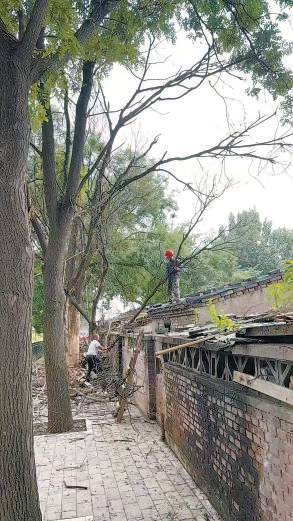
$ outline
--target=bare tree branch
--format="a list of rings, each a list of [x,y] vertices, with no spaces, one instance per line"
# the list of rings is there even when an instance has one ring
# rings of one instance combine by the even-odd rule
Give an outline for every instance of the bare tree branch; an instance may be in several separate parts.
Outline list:
[[[48,238],[43,226],[35,210],[32,210],[30,214],[30,219],[34,230],[38,239],[39,244],[41,248],[44,257],[46,252],[48,243]]]
[[[30,146],[41,158],[42,156],[42,151],[32,142],[30,142]]]
[[[65,292],[66,297],[69,298],[69,299],[71,303],[84,318],[88,323],[89,325],[91,322],[91,320],[87,313],[77,301],[75,297],[66,290],[64,290]]]
[[[66,129],[65,130],[65,149],[63,166],[63,170],[64,186],[66,186],[68,178],[68,173],[70,160],[71,144],[71,126],[69,110],[68,88],[67,85],[65,90],[64,97],[64,107],[65,125]]]

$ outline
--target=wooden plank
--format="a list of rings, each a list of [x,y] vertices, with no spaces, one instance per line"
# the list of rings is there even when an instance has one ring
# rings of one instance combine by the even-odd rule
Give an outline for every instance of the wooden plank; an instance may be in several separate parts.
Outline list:
[[[249,325],[250,324],[245,325],[237,332],[237,336],[250,336],[255,337],[278,336],[289,336],[293,335],[293,324],[284,322],[274,322],[270,323],[256,323]]]
[[[177,351],[177,350],[186,348],[191,347],[197,347],[204,343],[205,342],[215,337],[215,335],[209,335],[211,336],[201,337],[194,341],[188,342],[187,343],[175,346],[159,351],[156,353],[156,357],[161,356],[168,353]]]
[[[292,390],[270,382],[257,378],[253,377],[253,376],[236,371],[234,371],[233,376],[233,381],[254,390],[288,404],[289,405],[293,406],[293,392]]]
[[[293,362],[293,344],[264,344],[252,343],[250,344],[237,344],[230,348],[233,355],[249,356],[267,359],[277,360],[289,362]]]

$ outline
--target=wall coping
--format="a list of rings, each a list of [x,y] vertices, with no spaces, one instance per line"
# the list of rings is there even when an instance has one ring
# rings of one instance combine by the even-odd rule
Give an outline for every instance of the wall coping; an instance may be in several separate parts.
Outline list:
[[[284,343],[272,343],[274,342],[259,344],[252,343],[243,344],[235,342],[235,344],[225,347],[225,351],[237,355],[262,359],[275,360],[283,361],[288,363],[293,361],[293,345]],[[176,336],[176,334],[168,336],[169,335],[162,335],[150,333],[143,333],[143,341],[154,341],[155,345],[155,351],[161,351],[163,343],[180,345],[193,340],[188,337],[180,335]],[[203,344],[202,348],[211,351],[217,351],[223,348],[223,346],[219,340],[219,344],[215,343],[211,343],[206,345]],[[134,332],[127,333],[121,333],[122,338],[137,338],[138,333]]]

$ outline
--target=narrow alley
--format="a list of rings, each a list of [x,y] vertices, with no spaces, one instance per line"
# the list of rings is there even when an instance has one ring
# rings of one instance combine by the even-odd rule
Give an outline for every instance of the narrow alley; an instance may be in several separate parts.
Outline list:
[[[152,422],[142,417],[137,408],[131,407],[131,421],[126,413],[122,424],[115,423],[112,413],[113,405],[109,404],[91,404],[86,411],[87,431],[56,435],[35,436],[35,443],[37,470],[41,504],[44,521],[55,521],[65,519],[79,521],[200,521],[222,521],[205,495],[196,485],[173,453],[161,439],[161,431],[156,422]]]

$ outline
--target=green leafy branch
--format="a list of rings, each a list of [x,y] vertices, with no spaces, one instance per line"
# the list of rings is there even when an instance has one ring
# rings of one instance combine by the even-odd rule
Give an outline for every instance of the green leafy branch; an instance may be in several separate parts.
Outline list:
[[[284,278],[282,282],[275,283],[268,287],[267,291],[269,296],[273,302],[273,309],[276,310],[286,309],[293,306],[293,260],[289,260],[285,262],[284,271]]]

